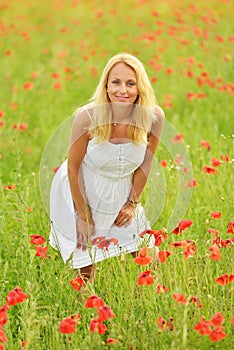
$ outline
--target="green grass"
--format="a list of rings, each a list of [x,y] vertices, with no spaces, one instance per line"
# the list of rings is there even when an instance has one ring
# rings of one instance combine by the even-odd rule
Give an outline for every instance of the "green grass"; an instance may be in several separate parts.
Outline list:
[[[233,185],[234,132],[233,125],[234,26],[233,22],[234,8],[231,1],[212,0],[204,4],[201,0],[195,4],[189,0],[181,2],[173,0],[157,3],[149,1],[122,1],[116,2],[90,1],[33,1],[23,0],[19,2],[8,1],[0,5],[1,21],[0,45],[1,57],[1,92],[0,109],[4,114],[0,119],[1,146],[0,151],[1,178],[0,183],[1,198],[0,305],[5,304],[5,299],[10,290],[19,285],[28,295],[28,299],[8,310],[8,322],[2,327],[8,338],[5,349],[21,349],[21,341],[27,340],[26,350],[95,349],[115,348],[140,350],[145,349],[230,349],[233,342],[233,283],[223,287],[216,283],[215,279],[223,273],[233,274],[233,245],[229,248],[221,248],[222,259],[216,262],[209,258],[213,236],[206,230],[210,227],[217,228],[223,240],[233,236],[226,234],[228,223],[234,220]],[[94,285],[89,287],[89,294],[98,294],[115,313],[115,318],[106,322],[109,331],[104,335],[91,334],[88,323],[97,316],[95,310],[87,309],[69,283],[73,276],[71,269],[63,263],[59,254],[49,246],[46,260],[34,256],[36,251],[29,241],[29,234],[42,234],[48,239],[50,227],[49,219],[41,197],[40,167],[42,155],[52,134],[59,145],[52,168],[65,156],[67,134],[61,141],[55,132],[63,122],[69,118],[77,107],[85,103],[91,97],[108,58],[122,50],[138,55],[145,65],[150,78],[158,78],[153,84],[158,102],[164,108],[167,120],[177,134],[184,134],[184,143],[172,145],[169,130],[158,149],[152,173],[142,197],[148,215],[155,229],[167,227],[175,206],[179,206],[184,218],[192,220],[194,224],[180,236],[174,236],[169,228],[168,240],[163,243],[161,249],[169,250],[173,253],[164,264],[153,263],[146,268],[135,265],[131,257],[108,259],[98,264],[97,276]],[[225,316],[224,331],[227,335],[221,342],[211,342],[208,337],[199,335],[193,328],[203,315],[208,320],[219,311]],[[197,184],[190,199],[190,190],[183,187],[181,173],[175,168],[174,159],[176,154],[187,149],[191,167],[188,176],[196,178]],[[181,249],[172,249],[168,245],[171,241],[191,239],[196,242],[197,249],[193,258],[185,260]],[[71,334],[71,339],[58,331],[62,319],[78,312],[81,316],[75,335]],[[202,173],[202,167],[222,155],[229,155],[231,161],[222,163],[215,175]],[[192,304],[179,304],[171,297],[175,293],[182,293],[188,298],[192,295],[197,296],[204,306],[201,310]],[[155,277],[154,285],[138,287],[136,282],[140,272],[150,269]],[[174,318],[174,331],[161,331],[156,322],[160,315],[165,319]],[[170,291],[164,294],[156,294],[158,282],[166,285]],[[187,99],[187,93],[206,93],[206,98]],[[188,197],[188,202],[175,203],[180,191]],[[198,87],[197,78],[206,75],[210,80],[203,85]],[[119,344],[108,345],[104,342],[108,336],[119,340]],[[213,211],[222,211],[222,217],[215,221],[210,215]],[[210,152],[200,146],[202,140],[208,141],[211,146]],[[167,94],[171,95],[172,108],[164,107]],[[28,126],[24,132],[12,127],[26,122]],[[24,90],[23,84],[33,82],[32,90]],[[165,169],[160,166],[161,159],[166,159],[169,164]],[[151,65],[152,60],[161,66],[160,70]],[[16,185],[15,190],[7,190],[2,187]],[[164,180],[158,184],[158,171]],[[172,74],[166,74],[166,68],[172,68]],[[53,72],[59,74],[58,80],[52,77]],[[187,71],[193,72],[193,77],[187,77]],[[58,89],[54,89],[55,82],[62,86]],[[158,17],[152,15],[152,11],[158,11]],[[150,41],[150,36],[155,35],[155,40]],[[189,58],[194,60],[193,65],[188,62]],[[223,41],[217,40],[216,36],[221,36]],[[26,211],[29,206],[33,212]]]

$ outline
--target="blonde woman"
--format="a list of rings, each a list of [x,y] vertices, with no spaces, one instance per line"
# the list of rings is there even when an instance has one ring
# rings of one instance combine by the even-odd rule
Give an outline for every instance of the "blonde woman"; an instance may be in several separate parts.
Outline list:
[[[150,226],[140,202],[140,198],[147,181],[158,144],[163,125],[164,114],[161,108],[157,105],[153,90],[143,65],[138,58],[126,53],[121,53],[111,58],[104,69],[102,76],[90,103],[77,110],[72,127],[68,155],[68,159],[61,165],[52,182],[50,201],[51,230],[50,243],[53,247],[60,250],[64,262],[69,262],[74,269],[80,269],[81,274],[85,277],[90,278],[93,265],[99,261],[125,253],[133,253],[138,251],[141,241],[139,234]],[[153,244],[151,238],[148,243]]]

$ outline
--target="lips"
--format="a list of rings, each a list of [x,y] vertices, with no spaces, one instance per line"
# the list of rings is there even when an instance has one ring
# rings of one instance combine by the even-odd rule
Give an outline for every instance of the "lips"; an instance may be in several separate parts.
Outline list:
[[[126,101],[130,98],[128,97],[120,96],[116,96],[116,98],[120,101]]]

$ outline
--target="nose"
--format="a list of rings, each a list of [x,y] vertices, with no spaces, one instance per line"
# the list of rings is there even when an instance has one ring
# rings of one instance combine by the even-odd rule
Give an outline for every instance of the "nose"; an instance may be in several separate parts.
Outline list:
[[[125,83],[122,83],[120,87],[120,92],[121,94],[125,94],[126,92],[126,87]]]

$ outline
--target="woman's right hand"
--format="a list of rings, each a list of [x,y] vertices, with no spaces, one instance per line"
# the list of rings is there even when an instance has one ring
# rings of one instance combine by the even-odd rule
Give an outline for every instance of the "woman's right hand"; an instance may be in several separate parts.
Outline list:
[[[87,244],[89,244],[91,240],[91,236],[95,234],[94,227],[94,223],[91,217],[82,218],[78,216],[76,221],[77,241],[77,247],[78,249],[82,249],[82,251],[86,251],[87,248]]]

